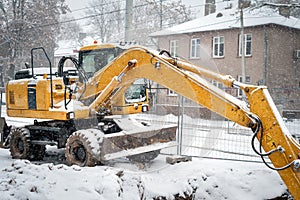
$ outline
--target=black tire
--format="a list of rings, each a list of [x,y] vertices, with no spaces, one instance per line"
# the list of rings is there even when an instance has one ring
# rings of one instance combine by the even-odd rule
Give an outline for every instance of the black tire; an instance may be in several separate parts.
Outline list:
[[[148,163],[153,160],[160,154],[160,150],[155,150],[157,151],[153,151],[144,153],[131,156],[126,157],[132,162],[139,163]]]
[[[10,143],[9,143],[11,155],[13,159],[27,159],[33,161],[39,160],[43,160],[46,150],[45,146],[41,145],[31,144],[30,136],[30,132],[28,129],[23,127],[24,128],[14,128],[11,130],[10,137]]]
[[[30,133],[28,129],[24,128],[15,128],[11,130],[10,137],[10,150],[12,158],[17,159],[30,159],[30,153],[31,155],[30,148]]]
[[[85,166],[93,166],[97,165],[98,161],[97,160],[93,154],[91,143],[88,138],[84,133],[80,131],[75,131],[68,139],[66,145],[66,149],[65,153],[66,161],[68,165],[74,165],[72,164],[78,165],[82,167]]]

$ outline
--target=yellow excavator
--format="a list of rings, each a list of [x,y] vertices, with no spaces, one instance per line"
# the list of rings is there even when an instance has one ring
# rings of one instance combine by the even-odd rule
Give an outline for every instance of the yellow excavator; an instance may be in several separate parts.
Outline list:
[[[266,166],[278,172],[288,189],[295,199],[300,200],[300,146],[291,135],[285,125],[266,87],[245,84],[237,81],[229,75],[223,75],[206,69],[179,58],[174,58],[166,51],[159,52],[138,46],[124,49],[114,45],[101,45],[96,44],[80,48],[78,60],[66,56],[60,61],[56,75],[52,71],[51,62],[49,61],[50,71],[39,77],[34,75],[34,69],[33,65],[28,77],[18,76],[17,80],[9,81],[6,87],[7,116],[46,119],[42,121],[35,120],[34,124],[16,128],[7,125],[3,117],[1,121],[1,134],[0,141],[3,147],[9,147],[13,158],[39,159],[44,155],[45,145],[56,145],[60,148],[65,148],[66,159],[68,164],[77,164],[81,166],[92,166],[103,161],[125,156],[133,160],[141,159],[152,160],[159,154],[160,149],[176,145],[176,126],[164,127],[153,127],[149,124],[133,120],[129,115],[135,113],[143,112],[149,110],[147,89],[143,88],[131,90],[136,95],[126,95],[137,79],[144,78],[158,83],[228,119],[253,130],[252,147],[256,154],[261,157]],[[230,88],[234,87],[243,90],[247,98],[247,102],[238,99],[211,84],[209,80],[213,80],[221,83]],[[75,65],[78,77],[71,77],[67,70],[63,70],[65,60],[71,60]],[[268,156],[272,164],[265,161]],[[257,138],[259,146],[254,144]]]

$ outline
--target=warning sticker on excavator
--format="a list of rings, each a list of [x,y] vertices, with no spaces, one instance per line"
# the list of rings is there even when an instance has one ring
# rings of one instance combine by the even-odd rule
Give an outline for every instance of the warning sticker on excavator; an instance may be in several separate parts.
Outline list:
[[[273,141],[272,137],[268,135],[266,135],[266,142],[269,143]]]

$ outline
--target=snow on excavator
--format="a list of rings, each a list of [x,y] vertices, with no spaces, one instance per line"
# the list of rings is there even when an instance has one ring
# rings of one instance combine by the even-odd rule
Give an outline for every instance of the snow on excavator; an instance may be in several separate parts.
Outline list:
[[[3,117],[1,121],[2,129],[0,145],[10,148],[11,156],[18,159],[41,160],[45,156],[46,145],[54,145],[60,148],[66,148],[65,154],[67,163],[71,165],[76,164],[82,166],[92,166],[104,161],[120,157],[127,157],[133,161],[147,162],[158,156],[160,149],[176,145],[176,126],[156,127],[128,118],[128,114],[143,112],[149,110],[148,99],[148,91],[144,85],[134,83],[122,88],[114,87],[115,82],[119,82],[121,77],[114,77],[120,73],[118,69],[127,68],[127,61],[124,66],[104,66],[120,54],[124,49],[111,45],[95,45],[81,48],[79,55],[79,60],[71,57],[63,57],[60,61],[57,69],[53,69],[49,58],[44,48],[36,48],[31,50],[31,68],[23,69],[16,73],[15,80],[9,81],[6,87],[6,96],[7,116],[40,119],[44,120],[35,120],[34,124],[21,127],[8,127]],[[35,67],[33,60],[35,51],[41,51],[47,59],[49,67]],[[119,102],[113,100],[119,90],[123,92],[122,98]],[[66,61],[72,61],[75,68],[68,68],[64,67]]]
[[[7,85],[6,90],[7,116],[52,119],[47,121],[35,122],[34,124],[19,128],[8,127],[2,118],[1,123],[2,127],[1,140],[4,146],[10,146],[11,155],[15,158],[39,158],[44,152],[45,145],[56,145],[60,148],[66,147],[66,159],[69,164],[77,164],[83,166],[91,166],[99,162],[124,156],[139,158],[154,159],[158,154],[160,149],[174,145],[176,137],[176,127],[156,127],[135,121],[125,116],[129,114],[142,112],[148,110],[148,97],[145,88],[129,99],[123,96],[137,79],[144,78],[158,83],[228,119],[245,127],[251,128],[253,132],[252,145],[253,150],[260,156],[267,167],[277,171],[295,199],[300,199],[300,146],[289,133],[266,87],[244,84],[237,81],[230,76],[213,72],[182,59],[174,58],[166,51],[157,52],[143,47],[132,47],[125,50],[112,45],[95,45],[80,48],[79,61],[69,57],[63,58],[59,64],[57,75],[53,77],[50,66],[50,75],[46,74],[39,78],[34,76],[34,69],[31,77],[10,81]],[[247,102],[238,99],[228,94],[211,84],[207,79],[215,80],[230,88],[234,87],[243,90],[247,97]],[[71,79],[63,67],[64,61],[70,59],[76,67],[79,75],[78,79]],[[271,160],[272,165],[264,160],[267,156]],[[101,57],[101,62],[96,61],[97,56]],[[255,145],[255,138],[257,138],[259,146]]]

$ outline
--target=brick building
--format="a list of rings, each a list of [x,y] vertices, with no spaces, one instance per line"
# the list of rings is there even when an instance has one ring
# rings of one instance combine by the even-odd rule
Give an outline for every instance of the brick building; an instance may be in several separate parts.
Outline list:
[[[267,85],[272,96],[276,104],[286,113],[300,113],[300,20],[292,17],[287,18],[274,12],[274,10],[262,9],[245,9],[244,16],[244,28],[245,58],[246,82],[257,85]],[[242,71],[241,58],[241,27],[240,14],[232,10],[228,10],[208,15],[167,29],[156,32],[150,35],[157,41],[158,49],[164,49],[169,50],[172,55],[183,57],[196,64],[224,74],[229,74],[238,80],[241,80]],[[172,91],[165,90],[165,93],[161,92],[161,100],[165,95],[164,101],[172,101]],[[242,94],[237,90],[228,91],[235,96],[239,97]]]

